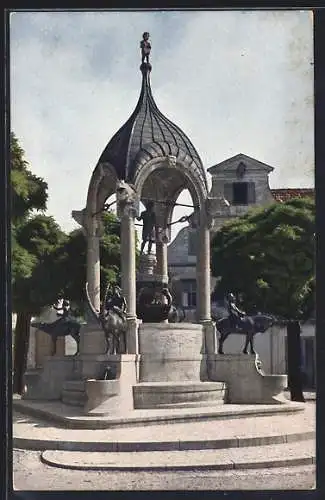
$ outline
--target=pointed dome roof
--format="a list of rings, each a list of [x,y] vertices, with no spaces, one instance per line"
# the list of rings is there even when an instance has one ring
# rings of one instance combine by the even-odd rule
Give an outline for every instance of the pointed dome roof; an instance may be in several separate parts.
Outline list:
[[[151,64],[147,62],[143,62],[140,67],[142,74],[142,84],[140,96],[138,102],[134,111],[128,120],[112,138],[101,155],[98,163],[110,163],[114,168],[118,178],[132,182],[135,172],[136,166],[135,161],[136,157],[141,150],[146,150],[146,146],[152,146],[161,150],[161,156],[166,156],[165,148],[162,147],[163,144],[168,146],[171,156],[176,149],[180,150],[188,157],[195,170],[199,170],[202,178],[206,181],[204,169],[200,158],[196,150],[191,142],[184,132],[161,113],[156,104],[153,98],[150,83]]]

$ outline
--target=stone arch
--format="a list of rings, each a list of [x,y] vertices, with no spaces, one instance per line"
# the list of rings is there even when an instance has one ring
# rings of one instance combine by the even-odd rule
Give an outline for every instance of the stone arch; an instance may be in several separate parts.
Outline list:
[[[189,190],[194,204],[199,205],[201,210],[204,206],[208,193],[208,188],[205,173],[200,159],[194,160],[181,148],[165,143],[155,143],[146,145],[140,150],[135,159],[135,172],[132,181],[139,195],[142,191],[145,180],[157,169],[163,167],[169,168],[172,174],[173,169],[180,172],[187,181]]]

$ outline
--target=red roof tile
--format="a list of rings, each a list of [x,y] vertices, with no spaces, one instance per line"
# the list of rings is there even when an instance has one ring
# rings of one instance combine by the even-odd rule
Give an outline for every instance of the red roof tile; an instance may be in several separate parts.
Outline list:
[[[271,192],[275,200],[281,202],[286,202],[293,198],[315,197],[314,196],[316,191],[312,188],[286,188],[284,189],[271,189]]]

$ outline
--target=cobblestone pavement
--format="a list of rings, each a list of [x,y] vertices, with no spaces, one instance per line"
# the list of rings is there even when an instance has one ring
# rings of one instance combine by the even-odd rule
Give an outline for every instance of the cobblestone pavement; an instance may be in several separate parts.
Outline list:
[[[122,472],[78,471],[55,468],[46,465],[40,462],[40,451],[14,450],[13,464],[14,484],[14,489],[27,491],[34,490],[114,490],[217,490],[250,490],[309,489],[315,488],[315,467],[311,466],[273,469],[264,469],[244,471],[205,471],[139,472]]]

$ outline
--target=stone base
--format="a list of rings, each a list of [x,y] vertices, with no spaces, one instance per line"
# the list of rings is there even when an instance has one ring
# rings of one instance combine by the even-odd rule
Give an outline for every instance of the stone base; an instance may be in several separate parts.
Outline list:
[[[200,382],[186,381],[188,382],[140,383],[133,387],[134,407],[138,409],[169,408],[188,407],[208,405],[211,406],[215,404],[224,402],[225,390],[225,384],[217,382]]]
[[[133,355],[126,354],[120,355],[110,356],[108,363],[116,377],[114,380],[87,380],[85,384],[86,400],[84,410],[87,415],[101,415],[124,414],[134,409],[133,400],[132,388],[137,382],[137,373],[138,355]]]
[[[287,385],[287,375],[266,375],[259,367],[259,360],[258,355],[230,354],[215,354],[207,356],[207,362],[209,377],[210,380],[226,382],[227,388],[227,403],[236,404],[278,404],[286,402],[283,396],[283,392]]]
[[[43,369],[30,371],[27,371],[24,376],[25,389],[22,397],[25,399],[33,399],[56,400],[61,398],[61,394],[64,381],[68,379],[77,379],[79,376],[78,365],[77,363],[78,357],[74,356],[54,356],[44,358],[44,365]]]
[[[82,326],[81,332],[80,351],[81,354],[94,354],[96,355],[105,354],[106,350],[106,344],[105,335],[99,324],[93,323],[89,323],[89,324]]]
[[[139,325],[139,341],[140,365],[139,382],[162,382],[201,381],[202,364],[205,364],[205,358],[203,355],[204,333],[202,325],[189,323],[175,323],[171,324],[161,323],[145,323]]]
[[[86,396],[85,395],[85,380],[68,380],[63,383],[63,387],[61,397],[62,402],[68,405],[74,406],[78,406],[83,407],[85,403]]]

